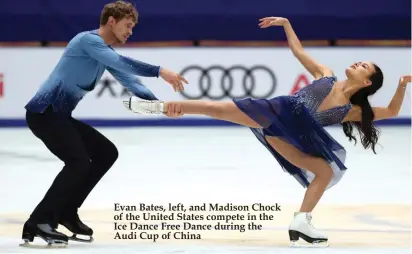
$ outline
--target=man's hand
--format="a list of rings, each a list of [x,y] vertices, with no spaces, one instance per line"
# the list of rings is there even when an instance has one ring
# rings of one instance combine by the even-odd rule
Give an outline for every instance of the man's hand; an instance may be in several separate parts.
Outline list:
[[[189,83],[183,77],[177,73],[173,72],[163,68],[161,68],[160,75],[164,80],[173,86],[174,91],[184,91],[183,82],[187,84]]]

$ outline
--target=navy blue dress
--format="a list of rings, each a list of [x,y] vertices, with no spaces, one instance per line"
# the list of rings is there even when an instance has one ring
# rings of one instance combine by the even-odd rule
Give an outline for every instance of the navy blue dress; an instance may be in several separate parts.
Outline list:
[[[280,96],[269,99],[233,99],[234,103],[246,114],[264,128],[250,128],[258,139],[272,154],[277,160],[284,170],[294,176],[301,185],[306,188],[314,178],[314,174],[303,168],[298,168],[285,159],[271,147],[265,139],[265,136],[276,136],[293,145],[301,151],[307,154],[325,159],[331,166],[334,172],[334,176],[327,188],[329,188],[339,182],[346,170],[344,163],[346,155],[345,150],[323,127],[338,124],[343,120],[350,110],[353,105],[349,104],[318,112],[317,110],[323,101],[330,92],[336,80],[336,77],[324,77],[303,88],[292,96]]]

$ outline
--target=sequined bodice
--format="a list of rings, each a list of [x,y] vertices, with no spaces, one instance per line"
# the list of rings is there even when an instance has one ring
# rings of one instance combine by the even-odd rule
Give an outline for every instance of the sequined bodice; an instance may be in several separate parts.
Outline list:
[[[337,124],[341,122],[345,117],[351,108],[351,104],[348,104],[317,112],[318,108],[330,92],[333,86],[336,79],[335,77],[325,77],[320,79],[313,81],[313,83],[303,88],[293,95],[293,97],[297,98],[299,102],[303,103],[312,115],[317,122],[323,126],[327,126]]]

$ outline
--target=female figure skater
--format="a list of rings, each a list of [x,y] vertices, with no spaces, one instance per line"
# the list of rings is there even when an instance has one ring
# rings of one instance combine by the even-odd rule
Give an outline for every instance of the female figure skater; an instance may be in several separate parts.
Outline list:
[[[261,143],[272,153],[284,170],[294,176],[303,187],[307,188],[300,210],[296,212],[289,228],[289,235],[293,245],[300,238],[310,243],[327,243],[328,237],[312,227],[311,222],[311,213],[326,190],[340,181],[346,169],[344,163],[346,155],[345,149],[327,133],[323,127],[341,123],[345,135],[351,140],[356,140],[353,134],[354,127],[358,130],[361,142],[365,149],[370,148],[375,152],[375,146],[378,140],[378,131],[374,126],[373,121],[394,117],[398,114],[402,104],[407,83],[411,81],[411,76],[406,76],[400,79],[398,87],[388,107],[371,107],[367,98],[381,88],[383,83],[383,73],[378,66],[370,62],[357,62],[347,68],[346,72],[347,80],[337,81],[331,69],[318,63],[305,52],[287,19],[275,17],[268,17],[260,20],[260,28],[266,28],[272,26],[283,26],[291,49],[294,55],[314,77],[315,81],[292,96],[281,96],[269,99],[243,99],[223,102],[190,100],[173,102],[153,101],[142,100],[136,97],[131,97],[129,101],[124,102],[125,106],[133,112],[144,114],[165,114],[172,117],[180,116],[184,114],[200,114],[250,127],[252,131]]]

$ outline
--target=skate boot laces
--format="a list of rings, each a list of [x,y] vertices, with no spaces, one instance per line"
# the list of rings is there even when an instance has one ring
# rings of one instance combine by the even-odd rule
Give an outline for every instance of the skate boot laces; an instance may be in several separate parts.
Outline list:
[[[141,106],[143,111],[144,109],[145,113],[154,114],[159,114],[160,112],[160,103],[163,103],[160,101],[141,101]]]
[[[308,213],[307,212],[306,217],[307,221],[309,226],[313,229],[315,229],[315,228],[312,224],[312,215]]]

